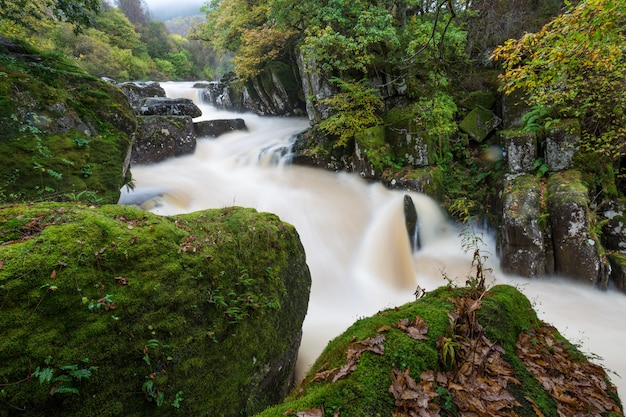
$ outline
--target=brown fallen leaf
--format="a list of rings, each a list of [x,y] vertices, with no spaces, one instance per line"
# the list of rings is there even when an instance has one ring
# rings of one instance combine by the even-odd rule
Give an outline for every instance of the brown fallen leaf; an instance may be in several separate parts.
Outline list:
[[[396,323],[396,327],[406,332],[408,336],[416,340],[427,340],[428,326],[425,322],[422,317],[416,316],[415,320],[409,324],[409,319],[405,318]]]

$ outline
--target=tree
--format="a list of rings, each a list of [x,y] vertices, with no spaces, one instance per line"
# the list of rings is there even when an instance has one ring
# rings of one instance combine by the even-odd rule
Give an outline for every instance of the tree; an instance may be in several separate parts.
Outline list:
[[[92,18],[92,13],[97,12],[100,6],[100,0],[0,0],[0,20],[6,20],[19,26],[34,30],[37,22],[58,20],[59,21],[66,21],[75,24],[75,32],[80,32],[83,28],[91,25]]]
[[[615,0],[585,0],[553,20],[536,33],[525,34],[521,39],[508,41],[503,45],[495,49],[492,58],[501,62],[504,70],[501,88],[507,95],[518,89],[526,93],[531,104],[544,109],[552,117],[569,117],[581,119],[586,149],[606,155],[611,161],[626,155],[626,53],[626,2]]]
[[[120,10],[124,11],[123,12],[130,21],[136,25],[146,26],[149,20],[150,20],[149,15],[148,8],[143,0],[117,0],[117,4]]]

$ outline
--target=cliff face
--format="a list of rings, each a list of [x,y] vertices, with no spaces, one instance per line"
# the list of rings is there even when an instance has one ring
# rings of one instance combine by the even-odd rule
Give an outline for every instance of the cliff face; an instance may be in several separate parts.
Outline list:
[[[0,361],[1,398],[0,417],[18,414],[22,416],[120,416],[171,415],[177,407],[185,415],[249,415],[281,400],[290,388],[301,335],[301,326],[308,307],[310,277],[297,231],[274,215],[241,208],[227,208],[165,218],[125,206],[90,207],[74,204],[42,203],[29,205],[6,206],[0,210]]]
[[[3,157],[0,166],[0,201],[16,201],[50,199],[69,200],[88,196],[95,201],[110,203],[117,202],[121,188],[127,181],[131,142],[136,128],[136,119],[127,100],[119,89],[85,73],[64,57],[40,52],[27,45],[0,37],[0,153]]]

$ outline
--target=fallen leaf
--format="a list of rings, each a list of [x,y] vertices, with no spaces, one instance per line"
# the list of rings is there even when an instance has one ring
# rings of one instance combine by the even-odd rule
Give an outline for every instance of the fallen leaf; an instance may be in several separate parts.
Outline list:
[[[416,340],[427,340],[428,326],[425,322],[421,316],[417,316],[413,322],[409,323],[408,319],[403,319],[396,323],[396,327],[406,332],[408,336]]]

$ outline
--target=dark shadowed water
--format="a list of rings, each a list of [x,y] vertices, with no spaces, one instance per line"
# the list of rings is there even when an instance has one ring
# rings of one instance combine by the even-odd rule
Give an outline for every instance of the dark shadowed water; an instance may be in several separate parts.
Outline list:
[[[308,126],[308,119],[265,118],[219,111],[198,101],[198,91],[188,83],[162,83],[169,97],[190,97],[203,109],[203,115],[198,120],[243,117],[249,132],[231,132],[217,139],[199,138],[195,154],[147,166],[134,166],[132,170],[136,185],[132,194],[123,194],[121,202],[142,202],[144,208],[159,214],[173,214],[237,205],[277,214],[282,220],[295,225],[304,246],[313,281],[309,309],[304,325],[304,332],[299,362],[299,375],[308,368],[329,340],[340,333],[358,318],[371,315],[382,309],[414,300],[414,291],[418,285],[427,290],[446,284],[443,274],[463,284],[471,270],[471,254],[463,250],[458,228],[450,223],[433,200],[421,194],[411,193],[418,212],[423,247],[418,253],[412,253],[403,221],[403,192],[388,190],[380,185],[367,183],[355,175],[289,165],[278,161],[276,150],[287,146],[291,137]],[[500,273],[491,234],[478,234],[486,242],[483,251],[491,268],[490,283],[506,283],[516,286],[527,295],[543,320],[556,326],[570,341],[580,344],[582,351],[601,358],[595,361],[620,375],[610,374],[622,395],[626,395],[626,296],[613,291],[604,292],[558,279],[529,280]]]

